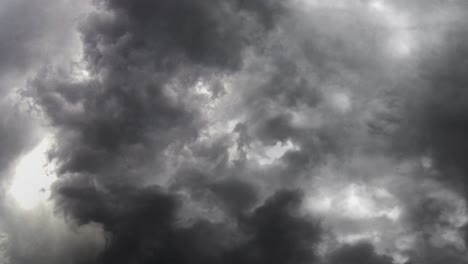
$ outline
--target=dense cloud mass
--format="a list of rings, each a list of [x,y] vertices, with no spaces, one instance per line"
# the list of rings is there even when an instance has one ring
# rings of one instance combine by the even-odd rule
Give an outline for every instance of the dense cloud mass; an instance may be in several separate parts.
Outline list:
[[[43,1],[7,0],[0,3],[0,130],[4,142],[0,154],[0,263],[95,264],[185,263],[232,264],[396,264],[467,263],[468,223],[468,167],[465,163],[468,99],[466,90],[468,6],[463,1],[333,0],[105,0],[82,1],[61,0]]]

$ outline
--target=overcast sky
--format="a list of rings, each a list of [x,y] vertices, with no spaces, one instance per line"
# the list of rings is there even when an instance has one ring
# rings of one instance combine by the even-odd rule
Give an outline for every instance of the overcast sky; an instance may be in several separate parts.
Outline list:
[[[150,0],[0,0],[0,264],[442,264],[468,264],[468,161],[468,2],[459,0]]]

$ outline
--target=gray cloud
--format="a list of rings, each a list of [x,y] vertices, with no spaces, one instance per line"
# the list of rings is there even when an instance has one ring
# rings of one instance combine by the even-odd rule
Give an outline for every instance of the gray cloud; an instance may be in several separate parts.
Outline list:
[[[18,123],[12,123],[13,111],[8,110],[0,119],[5,121],[4,136],[12,139],[0,154],[0,164],[4,167],[35,142],[31,126],[53,135],[54,141],[48,153],[49,162],[55,165],[57,179],[51,187],[50,208],[34,209],[31,217],[47,211],[50,225],[45,228],[60,241],[48,247],[34,242],[22,244],[20,235],[54,239],[48,232],[42,233],[33,221],[5,201],[8,220],[0,223],[8,238],[6,254],[11,263],[258,263],[392,263],[397,260],[424,263],[427,258],[456,263],[465,261],[464,245],[457,240],[463,233],[463,219],[466,199],[466,166],[463,162],[464,140],[464,27],[463,17],[465,5],[455,1],[450,4],[394,1],[376,2],[242,0],[202,1],[98,0],[93,10],[80,6],[78,12],[64,0],[48,10],[43,3],[7,2],[0,7],[0,20],[12,25],[0,30],[1,54],[0,70],[4,85],[24,86],[19,102],[34,108],[34,117],[22,113]],[[450,26],[428,28],[426,24],[442,22]],[[31,228],[23,232],[15,220]],[[23,45],[14,45],[14,40],[22,40]],[[21,82],[10,81],[21,75]],[[87,16],[76,15],[86,10]]]
[[[371,244],[365,243],[360,243],[350,246],[346,245],[332,253],[328,263],[336,264],[349,263],[382,264],[389,264],[393,263],[392,259],[387,256],[377,254]]]

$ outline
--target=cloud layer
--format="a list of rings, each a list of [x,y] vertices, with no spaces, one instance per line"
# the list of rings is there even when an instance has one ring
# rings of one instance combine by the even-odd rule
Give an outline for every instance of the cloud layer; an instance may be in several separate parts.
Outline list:
[[[398,1],[226,0],[158,0],[101,0],[77,4],[67,0],[49,2],[5,1],[0,7],[0,66],[1,94],[0,134],[5,142],[0,154],[1,187],[6,191],[0,197],[0,263],[230,263],[324,264],[467,263],[466,244],[468,184],[464,160],[466,123],[465,51],[467,5],[460,1]],[[22,206],[18,193],[19,171],[35,180],[46,178],[48,183],[38,183],[42,199],[31,208]],[[40,153],[47,162],[43,172],[26,170],[25,158],[42,139],[47,150]]]

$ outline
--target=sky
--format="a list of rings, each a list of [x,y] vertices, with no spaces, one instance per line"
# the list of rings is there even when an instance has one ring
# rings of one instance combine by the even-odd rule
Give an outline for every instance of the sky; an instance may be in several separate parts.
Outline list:
[[[461,0],[180,0],[0,0],[0,264],[325,264],[468,264],[468,165],[464,151],[468,151],[468,2]]]

